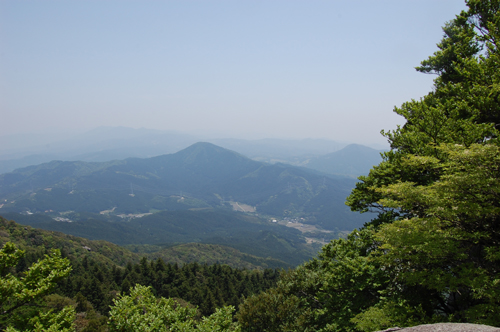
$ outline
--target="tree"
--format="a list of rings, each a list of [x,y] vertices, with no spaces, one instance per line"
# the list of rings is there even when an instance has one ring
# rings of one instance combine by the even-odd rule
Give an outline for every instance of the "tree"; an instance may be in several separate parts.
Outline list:
[[[354,330],[354,324],[349,320],[355,315],[377,303],[379,299],[379,292],[388,279],[384,271],[372,261],[370,254],[373,249],[373,226],[359,231],[352,232],[347,239],[337,239],[324,246],[317,257],[296,269],[282,275],[276,287],[249,298],[241,305],[237,316],[243,331],[349,331]]]
[[[307,302],[298,297],[294,294],[283,287],[283,283],[279,283],[277,287],[270,289],[259,294],[249,297],[245,301],[240,307],[237,314],[237,318],[241,326],[243,331],[251,332],[272,331],[300,331],[300,327],[304,325],[302,321],[307,316],[308,312],[305,308],[307,306]],[[286,275],[282,275],[282,280],[287,279]],[[293,272],[288,272],[293,274],[292,281],[295,276]]]
[[[394,213],[394,209],[386,207],[378,203],[382,198],[382,193],[375,189],[401,181],[410,181],[423,185],[439,180],[431,174],[423,173],[400,164],[404,155],[432,156],[439,159],[441,150],[437,149],[438,144],[449,143],[461,144],[466,147],[476,143],[487,144],[496,144],[498,135],[497,127],[500,123],[500,55],[498,51],[500,40],[500,2],[496,0],[468,0],[467,4],[469,8],[443,27],[445,33],[443,39],[438,45],[439,50],[417,67],[420,72],[438,74],[434,82],[434,91],[428,94],[418,101],[412,100],[393,110],[406,119],[405,125],[389,132],[382,131],[391,145],[391,151],[386,153],[381,164],[373,168],[367,177],[359,177],[360,181],[346,201],[353,211],[365,212],[369,210],[379,212],[379,216],[374,223],[390,221],[399,216],[410,217],[404,209]]]
[[[469,148],[449,144],[439,146],[440,154],[447,156],[444,162],[434,157],[409,156],[402,161],[403,166],[434,174],[441,180],[428,185],[420,185],[410,182],[402,182],[377,189],[385,198],[379,202],[388,207],[408,210],[414,217],[383,225],[373,237],[380,243],[376,255],[377,259],[392,278],[397,280],[397,286],[413,287],[417,286],[432,294],[437,301],[427,315],[438,315],[451,318],[451,320],[500,325],[500,147],[493,145],[473,145]],[[393,284],[392,295],[402,297]]]
[[[500,186],[498,167],[499,144],[497,128],[500,122],[500,1],[469,0],[467,4],[469,8],[443,27],[445,34],[438,51],[416,69],[422,72],[437,74],[433,91],[419,100],[406,103],[394,110],[406,119],[406,125],[389,132],[382,132],[391,143],[391,151],[384,155],[384,161],[373,169],[367,177],[362,177],[347,201],[352,210],[364,212],[371,210],[380,212],[371,224],[377,228],[372,238],[375,247],[370,256],[391,278],[381,293],[380,302],[354,317],[357,328],[368,331],[380,328],[374,321],[406,325],[429,321],[462,321],[500,325],[499,278],[500,267],[498,190]],[[418,308],[412,315],[402,314],[408,308]],[[418,293],[427,294],[427,301],[418,298]]]
[[[62,258],[60,253],[57,249],[34,264],[20,277],[15,276],[12,272],[17,263],[24,256],[24,251],[18,249],[13,243],[7,242],[0,251],[0,328],[8,327],[7,331],[15,331],[15,328],[21,328],[27,331],[33,330],[40,331],[73,331],[72,324],[74,317],[74,308],[69,306],[58,312],[51,310],[43,310],[41,303],[42,298],[54,288],[57,282],[68,275],[71,270],[69,260]]]
[[[196,308],[183,307],[179,305],[172,299],[168,299],[164,298],[156,299],[153,294],[150,287],[137,285],[130,290],[130,295],[121,296],[115,300],[110,312],[109,325],[111,331],[122,332],[149,331],[153,332],[182,331],[222,332],[239,331],[239,326],[232,322],[232,313],[235,307],[225,307],[217,309],[216,312],[208,317],[204,317],[201,322],[196,322],[195,319],[197,312]]]
[[[368,176],[362,176],[346,202],[354,212],[377,212],[376,217],[359,231],[355,231],[345,240],[335,240],[324,247],[317,258],[284,276],[276,287],[246,300],[238,315],[243,331],[373,331],[395,326],[408,326],[441,321],[456,321],[500,325],[500,171],[498,128],[500,121],[500,0],[469,0],[467,9],[445,25],[443,39],[438,45],[439,50],[416,69],[421,72],[436,74],[433,91],[422,98],[405,103],[394,111],[405,118],[406,123],[395,130],[383,133],[391,145],[391,151],[384,154],[383,162],[372,169]],[[266,327],[264,320],[273,322]]]

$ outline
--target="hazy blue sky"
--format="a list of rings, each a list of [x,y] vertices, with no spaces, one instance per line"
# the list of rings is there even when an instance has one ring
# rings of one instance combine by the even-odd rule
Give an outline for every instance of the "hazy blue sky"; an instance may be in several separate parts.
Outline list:
[[[413,68],[434,52],[442,36],[441,26],[466,7],[461,0],[326,1],[305,0],[257,1],[124,1],[33,1],[1,0],[0,5],[0,102],[1,134],[10,134],[62,129],[77,131],[105,125],[175,130],[193,133],[213,133],[226,137],[259,138],[265,137],[342,139],[361,143],[386,141],[379,135],[380,129],[392,129],[403,120],[392,112],[393,107],[413,98],[417,99],[431,90],[433,76],[417,73]]]

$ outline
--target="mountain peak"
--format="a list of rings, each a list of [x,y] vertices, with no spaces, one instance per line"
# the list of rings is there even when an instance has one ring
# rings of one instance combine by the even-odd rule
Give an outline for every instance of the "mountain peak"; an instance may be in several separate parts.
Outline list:
[[[345,147],[337,152],[344,151],[363,151],[375,153],[375,152],[379,153],[378,151],[370,147],[363,145],[357,144],[353,143],[355,144],[350,144]]]
[[[206,142],[197,142],[184,149],[184,150],[195,149],[208,149],[219,150],[223,150],[230,151],[212,143]]]
[[[239,154],[235,152],[207,142],[198,142],[174,154],[185,162],[190,163],[212,160],[212,161],[216,159],[220,162],[223,162],[236,159],[241,161],[246,159],[250,162],[250,159]]]
[[[342,174],[356,177],[360,175],[366,175],[373,166],[379,164],[382,160],[379,151],[363,145],[355,144],[350,144],[342,149],[322,156],[311,159],[307,167],[323,172],[331,174]]]

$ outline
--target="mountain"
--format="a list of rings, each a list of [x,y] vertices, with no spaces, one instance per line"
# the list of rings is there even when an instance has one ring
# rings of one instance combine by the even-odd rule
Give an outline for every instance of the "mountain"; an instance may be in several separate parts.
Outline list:
[[[305,218],[305,222],[315,224],[327,229],[352,230],[368,221],[366,216],[351,212],[344,204],[344,200],[354,186],[356,180],[343,177],[328,177],[313,171],[284,164],[268,164],[252,160],[242,155],[209,143],[197,143],[176,153],[143,159],[135,158],[99,163],[56,161],[35,166],[31,166],[0,175],[0,211],[58,214],[69,211],[118,214],[149,213],[161,210],[185,210],[195,208],[246,206],[251,211],[278,218]]]
[[[369,171],[374,165],[378,165],[382,160],[381,151],[376,150],[366,146],[355,144],[350,144],[342,149],[328,154],[311,158],[308,162],[303,164],[303,166],[312,169],[329,174],[344,175],[355,177],[362,175],[368,175]]]

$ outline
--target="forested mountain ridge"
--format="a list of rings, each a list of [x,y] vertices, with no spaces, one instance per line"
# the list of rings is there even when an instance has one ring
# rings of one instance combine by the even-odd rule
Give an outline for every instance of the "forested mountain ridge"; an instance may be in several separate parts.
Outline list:
[[[137,263],[141,258],[156,259],[161,258],[164,262],[181,264],[196,262],[203,264],[225,264],[235,268],[257,269],[274,268],[289,268],[296,264],[293,259],[286,259],[287,256],[283,256],[288,263],[270,256],[273,251],[280,254],[275,245],[271,248],[264,248],[265,244],[260,244],[262,248],[255,253],[264,253],[266,258],[246,253],[232,247],[232,243],[226,240],[227,246],[218,244],[212,239],[211,243],[193,243],[180,238],[176,238],[177,233],[171,236],[178,241],[162,242],[159,246],[157,241],[152,241],[153,244],[139,244],[145,242],[135,239],[144,237],[144,233],[139,233],[132,241],[121,243],[129,246],[121,246],[109,241],[101,239],[106,237],[96,235],[108,232],[115,232],[117,237],[127,239],[127,235],[114,228],[108,229],[107,226],[115,224],[108,222],[89,222],[80,224],[76,222],[70,223],[56,223],[49,217],[41,215],[26,216],[9,213],[6,219],[0,216],[0,246],[9,241],[21,248],[31,248],[60,249],[67,257],[74,255],[73,259],[81,260],[84,256],[106,264],[112,263],[124,267],[128,262]],[[306,260],[314,254],[313,250],[307,251],[305,247],[302,253],[294,252],[286,253],[291,257],[295,255],[295,259]],[[247,242],[252,241],[256,244],[260,242],[249,235]],[[80,228],[90,228],[86,233],[78,234]],[[77,224],[75,228],[56,227]],[[245,242],[237,237],[235,242]],[[91,239],[96,237],[102,240]],[[130,232],[136,232],[133,228]],[[285,243],[285,239],[280,239]]]
[[[153,252],[187,243],[197,243],[227,246],[227,253],[232,247],[240,252],[235,257],[235,261],[242,259],[249,264],[265,267],[288,267],[297,266],[317,254],[318,246],[308,245],[299,230],[262,220],[257,217],[226,210],[204,210],[198,211],[180,210],[178,211],[163,211],[139,218],[133,218],[128,222],[120,218],[88,213],[75,213],[66,215],[72,222],[57,221],[46,215],[22,215],[14,213],[6,213],[5,216],[22,224],[48,230],[61,232],[94,240],[105,240],[120,245],[136,246],[142,252],[148,252],[155,257],[162,253],[153,254]],[[150,250],[140,249],[142,244],[145,248],[149,246]],[[205,257],[210,254],[211,249],[204,247],[208,251]]]
[[[258,213],[280,217],[296,217],[307,216],[312,222],[328,229],[350,230],[361,225],[369,219],[350,212],[342,201],[354,185],[354,179],[340,177],[332,178],[307,170],[284,164],[272,165],[254,161],[239,154],[208,143],[198,143],[176,153],[145,159],[134,158],[103,163],[66,162],[54,161],[50,163],[19,169],[13,172],[0,175],[0,196],[3,202],[0,211],[43,213],[49,212],[84,211],[97,213],[111,210],[113,214],[126,213],[147,213],[160,210],[177,210],[225,206],[231,209],[230,201],[246,204],[255,208]]]
[[[72,161],[78,160],[88,162],[104,162],[135,157],[146,158],[176,152],[201,140],[200,138],[176,132],[140,128],[136,129],[123,127],[98,127],[82,134],[56,133],[49,135],[14,135],[1,137],[3,144],[0,148],[0,174],[10,172],[16,169],[48,162],[53,160]]]
[[[40,252],[45,253],[51,249],[58,249],[62,251],[65,256],[70,257],[75,260],[80,260],[84,257],[88,257],[102,264],[123,266],[128,262],[138,262],[142,256],[135,254],[124,248],[110,242],[99,240],[91,240],[58,232],[42,230],[29,226],[21,225],[12,220],[8,220],[0,216],[0,245],[2,246],[7,242],[11,242],[15,244],[19,247],[27,250],[28,255],[41,256]]]

